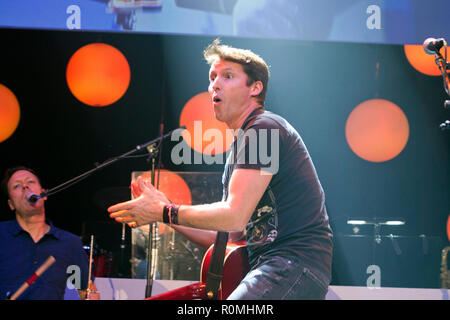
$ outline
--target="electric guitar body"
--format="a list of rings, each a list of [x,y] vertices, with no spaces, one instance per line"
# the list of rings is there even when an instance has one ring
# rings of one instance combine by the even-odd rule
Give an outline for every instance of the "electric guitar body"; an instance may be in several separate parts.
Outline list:
[[[248,260],[247,252],[245,248],[245,241],[240,242],[228,242],[225,253],[223,269],[223,277],[217,296],[217,300],[225,300],[233,291],[248,272],[250,268]],[[214,245],[212,245],[205,254],[203,260],[200,275],[200,282],[199,282],[146,299],[147,300],[189,300],[200,299],[204,300],[209,299],[208,294],[206,291],[206,279],[211,260]]]

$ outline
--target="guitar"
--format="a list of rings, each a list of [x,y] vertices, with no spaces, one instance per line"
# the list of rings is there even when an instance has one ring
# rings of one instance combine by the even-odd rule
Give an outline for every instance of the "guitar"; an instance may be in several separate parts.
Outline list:
[[[225,300],[230,295],[250,269],[247,253],[245,246],[245,241],[240,241],[238,242],[228,242],[226,248],[223,269],[223,277],[217,296],[217,300]],[[145,299],[146,300],[194,300],[196,299],[205,300],[209,299],[206,290],[206,282],[207,274],[210,264],[214,245],[212,245],[205,254],[203,259],[200,274],[200,282],[196,283]]]

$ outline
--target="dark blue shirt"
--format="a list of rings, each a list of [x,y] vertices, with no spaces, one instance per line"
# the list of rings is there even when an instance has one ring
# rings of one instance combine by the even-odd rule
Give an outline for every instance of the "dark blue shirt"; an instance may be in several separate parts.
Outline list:
[[[51,254],[56,261],[29,287],[19,296],[18,300],[63,300],[68,278],[75,286],[79,283],[81,289],[86,289],[89,269],[87,253],[83,250],[80,238],[68,232],[55,227],[49,220],[45,222],[50,225],[50,230],[35,244],[29,233],[22,229],[16,220],[0,222],[0,299],[4,299],[9,291],[13,295],[24,282],[28,280]]]

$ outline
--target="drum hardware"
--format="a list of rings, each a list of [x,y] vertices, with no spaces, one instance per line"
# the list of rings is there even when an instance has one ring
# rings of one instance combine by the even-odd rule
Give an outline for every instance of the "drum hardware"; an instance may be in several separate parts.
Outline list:
[[[93,258],[94,245],[93,247],[94,240],[94,237],[95,236],[91,235],[90,250],[89,261],[89,265],[88,280],[86,292],[86,298],[88,301],[91,297],[91,295],[98,293],[94,290],[90,288],[92,288],[92,274]]]
[[[397,219],[388,219],[368,218],[350,218],[347,220],[347,224],[356,226],[361,225],[373,225],[374,229],[373,236],[374,234],[374,239],[375,243],[380,244],[382,240],[381,233],[381,226],[385,225],[390,226],[400,226],[405,224],[406,223],[404,219],[403,218]]]
[[[441,73],[443,81],[444,90],[450,98],[450,86],[449,88],[450,80],[450,62],[448,62],[447,49],[447,43],[444,38],[437,38],[439,39],[432,38],[428,38],[423,42],[423,47],[426,54],[433,55],[435,56],[435,62],[439,69]],[[442,130],[450,130],[450,120],[446,120],[440,124],[439,127]],[[450,107],[450,100],[444,100],[444,108],[446,109]],[[442,56],[441,52],[441,48],[444,48],[444,56]]]
[[[125,259],[126,239],[126,234],[125,223],[122,223],[122,227],[121,240],[119,254],[119,263],[118,267],[117,272],[119,278],[125,277],[127,273],[125,270]]]
[[[450,250],[450,246],[446,246],[442,251],[441,266],[441,276],[440,274],[441,280],[441,288],[446,289],[450,289],[450,271],[448,268],[448,260],[447,262],[448,253]]]

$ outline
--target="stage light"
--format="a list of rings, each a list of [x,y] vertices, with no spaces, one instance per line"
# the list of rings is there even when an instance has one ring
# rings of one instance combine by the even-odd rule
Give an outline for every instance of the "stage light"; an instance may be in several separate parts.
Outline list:
[[[73,95],[80,101],[90,106],[100,107],[109,105],[120,99],[124,94],[128,88],[130,80],[130,68],[127,60],[123,54],[117,49],[110,45],[102,43],[93,43],[82,47],[73,54],[68,63],[66,73],[66,78],[68,86]]]
[[[362,159],[373,162],[382,162],[390,160],[394,158],[403,150],[407,143],[409,136],[409,126],[407,118],[401,109],[396,105],[388,100],[380,99],[373,99],[363,102],[353,109],[348,118],[346,123],[345,132],[347,141],[352,151]]]
[[[15,131],[19,123],[20,119],[20,108],[19,103],[16,97],[12,91],[4,85],[0,84],[0,142],[2,142],[9,138]]]
[[[447,221],[447,235],[449,242],[450,240],[450,216],[449,214]]]
[[[347,224],[356,225],[365,225],[367,222],[364,220],[349,220],[348,219]]]
[[[220,154],[227,151],[233,139],[232,135],[226,124],[217,120],[215,117],[211,98],[208,92],[202,92],[191,98],[185,105],[180,116],[180,126],[186,126],[186,130],[183,131],[182,135],[184,140],[191,148],[200,153],[211,155]]]
[[[372,218],[356,219],[352,218],[347,220],[347,224],[354,225],[387,225],[394,226],[405,225],[405,220],[399,219],[392,219],[394,218],[386,219],[370,219]]]
[[[423,45],[404,45],[404,51],[407,59],[410,64],[418,71],[426,75],[433,76],[438,76],[442,74],[438,67],[435,61],[435,55],[427,54],[424,50]],[[445,46],[440,51],[441,55],[445,57]]]
[[[403,225],[406,223],[403,221],[397,221],[393,220],[395,221],[386,221],[385,224],[388,225],[395,226],[399,225]]]
[[[155,187],[158,187],[159,191],[163,192],[170,201],[177,204],[181,204],[190,205],[192,202],[192,197],[191,192],[189,187],[183,178],[174,172],[165,169],[161,169],[159,176],[159,186],[157,182],[158,177],[158,173],[155,171]],[[141,177],[147,180],[151,181],[151,171],[147,171],[142,173]]]

